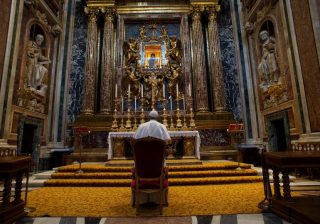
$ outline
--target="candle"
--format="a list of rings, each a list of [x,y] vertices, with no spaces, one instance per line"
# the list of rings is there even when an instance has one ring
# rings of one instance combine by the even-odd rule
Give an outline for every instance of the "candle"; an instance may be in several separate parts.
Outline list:
[[[123,112],[123,97],[121,95],[121,112]]]
[[[191,96],[191,84],[189,82],[189,96]]]
[[[117,98],[117,83],[115,86],[115,98]]]
[[[172,113],[172,98],[173,97],[169,96],[170,100],[170,105],[171,111]]]
[[[136,111],[136,95],[134,98],[134,103],[135,113]]]
[[[178,92],[178,84],[176,84],[176,95],[178,99],[179,90]]]
[[[128,99],[130,99],[130,82],[128,85]]]
[[[163,83],[163,97],[165,100],[165,83]]]
[[[141,84],[141,98],[143,98],[143,84]]]
[[[183,101],[183,108],[185,112],[185,98],[184,95],[182,99]]]

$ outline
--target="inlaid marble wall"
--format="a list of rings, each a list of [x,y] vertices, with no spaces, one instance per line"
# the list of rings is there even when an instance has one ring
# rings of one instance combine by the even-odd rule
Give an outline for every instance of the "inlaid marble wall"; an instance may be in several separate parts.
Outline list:
[[[83,94],[84,89],[83,82],[84,78],[85,58],[86,47],[87,31],[87,18],[83,11],[83,7],[80,2],[76,2],[75,16],[74,27],[74,32],[72,48],[72,70],[68,80],[69,84],[68,100],[67,122],[69,123],[74,121],[76,117],[80,112],[82,104]]]
[[[231,17],[230,6],[230,0],[221,1],[221,11],[218,17],[218,28],[220,39],[221,53],[223,68],[226,96],[226,102],[228,111],[232,112],[236,120],[242,120],[242,116],[241,107],[239,87],[238,72],[236,60],[235,46],[233,32],[233,26]]]
[[[201,146],[226,146],[230,145],[230,136],[226,129],[207,129],[205,130],[199,130],[199,134],[201,139]]]

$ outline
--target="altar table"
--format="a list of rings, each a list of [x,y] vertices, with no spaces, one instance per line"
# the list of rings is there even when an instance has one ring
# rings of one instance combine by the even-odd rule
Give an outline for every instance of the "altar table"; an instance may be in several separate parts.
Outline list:
[[[193,152],[194,150],[193,154],[196,158],[200,159],[200,147],[201,141],[200,136],[198,131],[169,131],[170,136],[172,139],[176,138],[180,138],[193,139],[193,141],[185,141],[184,143],[184,147],[190,148],[190,144],[194,143],[191,149]],[[122,153],[121,150],[117,150],[117,148],[120,148],[124,146],[121,146],[117,147],[116,144],[122,144],[121,142],[117,143],[117,140],[120,139],[120,140],[126,138],[133,138],[133,136],[135,132],[109,132],[108,139],[108,147],[109,145],[108,152],[108,159],[110,159],[114,157],[114,151],[118,151],[116,157],[121,157]],[[188,153],[187,156],[191,152],[186,152]]]

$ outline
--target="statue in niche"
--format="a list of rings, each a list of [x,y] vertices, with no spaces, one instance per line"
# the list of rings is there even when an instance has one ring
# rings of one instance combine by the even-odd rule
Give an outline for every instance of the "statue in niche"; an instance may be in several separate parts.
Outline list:
[[[125,45],[124,50],[125,48],[126,63],[125,61],[126,66],[131,66],[129,65],[134,64],[136,65],[140,57],[139,54],[139,48],[138,44],[135,40],[136,39],[132,38],[133,37],[129,38],[129,42],[125,42]]]
[[[41,34],[37,34],[35,38],[35,41],[29,41],[28,43],[27,56],[27,88],[38,91],[41,95],[45,95],[47,89],[48,75],[48,70],[44,65],[51,63],[50,59],[46,57],[42,54],[42,50],[41,47],[44,41],[44,36]]]
[[[258,66],[258,70],[260,78],[260,85],[261,89],[266,90],[271,85],[278,83],[279,79],[279,68],[276,57],[276,42],[275,38],[270,36],[269,32],[265,30],[264,30],[260,32],[259,37],[262,44],[262,54],[260,62]]]
[[[181,45],[180,40],[175,37],[177,36],[171,36],[169,40],[169,44],[167,53],[169,64],[175,64],[180,65],[181,63],[182,54],[181,49]]]

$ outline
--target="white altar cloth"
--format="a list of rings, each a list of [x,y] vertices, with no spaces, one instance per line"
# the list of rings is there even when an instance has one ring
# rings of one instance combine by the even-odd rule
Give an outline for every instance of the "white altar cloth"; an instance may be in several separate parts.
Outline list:
[[[200,159],[200,147],[201,141],[200,136],[198,131],[169,131],[170,137],[194,137],[196,138],[195,145],[195,154],[196,158]],[[112,138],[133,138],[133,136],[135,132],[109,132],[108,139],[108,159],[109,159],[113,158],[113,145]]]

